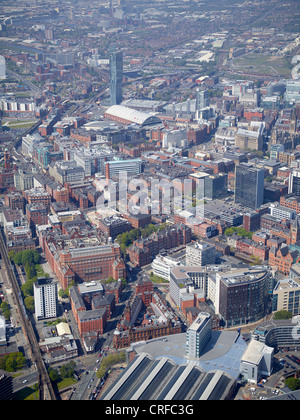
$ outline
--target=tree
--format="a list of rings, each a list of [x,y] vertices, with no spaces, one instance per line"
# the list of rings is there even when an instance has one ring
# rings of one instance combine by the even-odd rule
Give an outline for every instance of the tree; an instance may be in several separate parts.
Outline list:
[[[58,293],[59,297],[62,298],[68,298],[68,294],[62,289],[60,289]]]
[[[58,382],[60,378],[60,377],[59,373],[57,369],[54,369],[50,367],[48,370],[49,376],[51,381],[54,382]]]
[[[33,263],[29,263],[27,260],[25,267],[25,269],[26,275],[28,280],[32,279],[37,275],[35,265]]]
[[[39,264],[40,262],[40,256],[39,252],[36,249],[32,250],[33,258],[34,265],[35,264]]]
[[[293,315],[291,312],[284,310],[279,310],[281,311],[277,311],[274,315],[274,319],[276,320],[283,319],[290,319],[294,316]]]
[[[16,366],[17,369],[21,369],[25,366],[26,362],[26,358],[24,356],[21,352],[17,352],[15,356]]]
[[[285,380],[285,385],[289,387],[292,391],[294,391],[298,389],[300,389],[300,380],[298,378],[292,377],[290,377]]]
[[[0,305],[1,311],[5,319],[8,320],[10,319],[10,307],[8,303],[4,301],[3,303],[2,301],[1,307]]]
[[[14,259],[15,260],[13,260],[15,264],[20,266],[21,264],[22,266],[22,251],[18,252],[16,255],[15,253]]]
[[[9,357],[6,362],[6,369],[4,369],[8,372],[12,372],[16,371],[17,367],[17,363],[15,359],[13,357]]]
[[[61,365],[60,372],[60,376],[63,378],[72,378],[74,375],[74,370],[76,366],[76,363],[72,361],[67,364],[62,366]]]
[[[25,266],[26,266],[26,263],[30,263],[32,264],[34,263],[34,259],[33,254],[31,250],[24,250],[22,253],[22,265]]]
[[[32,296],[28,296],[24,299],[24,303],[26,308],[29,312],[34,313],[35,311],[34,301],[34,297]]]

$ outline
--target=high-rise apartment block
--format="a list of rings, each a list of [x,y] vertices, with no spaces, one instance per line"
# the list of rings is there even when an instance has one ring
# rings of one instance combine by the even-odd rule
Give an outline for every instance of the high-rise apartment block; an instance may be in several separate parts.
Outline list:
[[[111,105],[119,105],[122,101],[122,90],[123,68],[123,55],[122,51],[112,51],[109,56],[110,70],[110,99]]]
[[[34,295],[35,311],[35,315],[37,320],[51,318],[55,318],[57,315],[57,283],[53,282],[49,279],[45,278],[38,278],[37,282],[34,283]]]

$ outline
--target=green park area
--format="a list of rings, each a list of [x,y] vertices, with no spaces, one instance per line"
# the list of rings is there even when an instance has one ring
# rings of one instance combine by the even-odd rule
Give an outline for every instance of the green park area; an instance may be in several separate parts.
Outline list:
[[[292,68],[291,60],[288,57],[279,55],[256,53],[250,53],[234,59],[234,66],[235,70],[250,72],[272,74],[284,77],[290,77]]]
[[[36,122],[36,120],[29,119],[31,120],[23,119],[19,119],[9,120],[4,118],[2,121],[2,126],[11,129],[24,129],[32,127]]]

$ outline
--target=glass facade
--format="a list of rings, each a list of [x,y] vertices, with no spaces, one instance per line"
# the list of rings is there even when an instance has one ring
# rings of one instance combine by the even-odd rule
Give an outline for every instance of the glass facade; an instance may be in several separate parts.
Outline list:
[[[247,281],[238,283],[228,284],[222,281],[220,283],[220,304],[219,311],[227,327],[245,324],[257,321],[265,316],[267,311],[269,296],[268,290],[269,280],[269,276],[266,272],[261,278],[255,281]]]
[[[122,90],[123,68],[123,55],[121,51],[114,51],[110,53],[110,99],[111,105],[119,105],[122,101]]]
[[[235,180],[235,202],[252,209],[256,209],[263,204],[264,194],[264,169],[260,169],[254,168],[246,164],[242,164],[236,167]]]

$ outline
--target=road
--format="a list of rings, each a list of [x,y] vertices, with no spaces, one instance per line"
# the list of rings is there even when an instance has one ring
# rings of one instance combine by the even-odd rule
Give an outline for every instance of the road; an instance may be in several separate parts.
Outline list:
[[[7,73],[12,76],[16,79],[20,81],[29,87],[34,95],[40,95],[42,92],[43,91],[29,81],[23,76],[11,70],[7,70]]]
[[[97,386],[100,381],[96,375],[98,369],[103,359],[107,354],[110,350],[102,350],[105,349],[110,348],[112,342],[113,334],[111,333],[107,333],[103,335],[104,341],[102,345],[102,349],[94,356],[94,360],[92,362],[81,376],[81,380],[78,383],[73,394],[72,395],[71,400],[87,400],[93,388]],[[99,357],[100,352],[101,352],[101,356]]]

